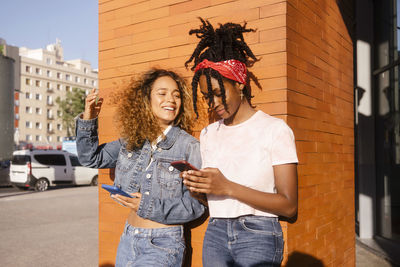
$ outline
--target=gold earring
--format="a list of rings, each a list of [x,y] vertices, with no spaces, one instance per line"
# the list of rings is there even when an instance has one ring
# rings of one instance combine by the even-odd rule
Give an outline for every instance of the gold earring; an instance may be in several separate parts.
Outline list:
[[[241,102],[243,99],[244,95],[243,90],[240,90],[240,94]]]

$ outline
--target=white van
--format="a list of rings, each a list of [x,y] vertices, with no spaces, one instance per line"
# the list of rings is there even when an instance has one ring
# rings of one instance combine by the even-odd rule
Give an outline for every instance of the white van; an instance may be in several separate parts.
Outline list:
[[[15,187],[22,189],[27,189],[32,187],[37,191],[43,191],[47,190],[49,186],[64,184],[81,185],[97,185],[98,175],[98,170],[85,167],[80,164],[76,155],[65,151],[57,150],[20,150],[18,151],[14,151],[10,169],[10,183]]]

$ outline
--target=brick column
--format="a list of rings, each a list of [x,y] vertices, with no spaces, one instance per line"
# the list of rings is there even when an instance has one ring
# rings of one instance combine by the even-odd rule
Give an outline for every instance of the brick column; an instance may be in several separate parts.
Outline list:
[[[324,0],[307,1],[289,0],[151,0],[147,1],[99,0],[99,86],[101,96],[107,97],[122,83],[130,78],[132,74],[145,70],[152,66],[170,68],[190,79],[192,73],[184,68],[184,63],[192,52],[198,39],[188,35],[189,30],[200,26],[198,16],[209,19],[212,24],[228,22],[242,23],[247,20],[249,28],[256,28],[257,32],[247,34],[246,39],[256,56],[261,58],[251,70],[257,77],[262,88],[252,85],[253,103],[257,108],[287,121],[294,131],[299,158],[299,214],[295,223],[282,221],[285,239],[285,260],[297,266],[312,261],[320,261],[327,266],[354,266],[354,209],[353,94],[352,41],[348,34],[336,1]],[[99,190],[99,266],[114,264],[116,250],[128,211],[111,200],[106,192]],[[106,142],[119,138],[113,122],[113,109],[106,101],[100,116],[99,124],[100,142]],[[191,227],[191,243],[192,247],[191,266],[200,267],[202,243],[206,223]],[[102,170],[99,179],[99,183],[112,183],[113,170]],[[196,138],[200,129],[208,122],[207,118],[201,118],[196,127]]]

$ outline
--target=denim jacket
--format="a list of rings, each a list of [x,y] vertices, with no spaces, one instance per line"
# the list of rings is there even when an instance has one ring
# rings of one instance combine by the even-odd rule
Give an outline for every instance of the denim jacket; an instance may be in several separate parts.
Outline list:
[[[129,193],[141,192],[142,196],[137,212],[140,217],[164,224],[183,224],[200,217],[204,212],[205,208],[199,201],[192,197],[179,176],[180,172],[171,166],[170,162],[178,160],[186,160],[196,167],[201,168],[201,159],[198,141],[179,127],[172,127],[167,134],[165,139],[158,143],[156,148],[153,152],[150,142],[146,141],[142,147],[133,151],[127,151],[125,141],[121,139],[98,146],[97,119],[83,120],[78,117],[76,121],[76,137],[78,157],[82,165],[93,168],[115,168],[115,176],[114,185]]]

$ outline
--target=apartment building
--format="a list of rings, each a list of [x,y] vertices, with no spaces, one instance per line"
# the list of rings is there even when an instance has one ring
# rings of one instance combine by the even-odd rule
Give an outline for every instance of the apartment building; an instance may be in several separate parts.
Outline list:
[[[57,39],[56,43],[47,45],[45,49],[29,49],[21,46],[19,53],[21,62],[21,91],[19,99],[20,120],[17,135],[19,141],[31,143],[35,146],[51,146],[55,148],[60,146],[63,137],[67,136],[67,132],[64,128],[60,117],[61,113],[55,101],[58,97],[65,98],[67,92],[76,87],[85,90],[87,93],[90,89],[98,87],[97,76],[97,70],[92,69],[91,64],[81,59],[71,60],[65,61],[63,55],[63,48],[59,39]]]

